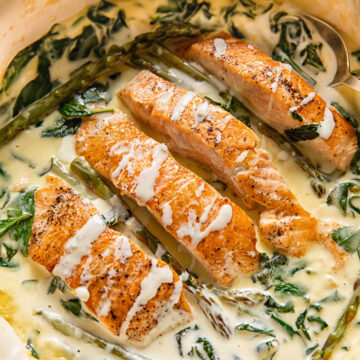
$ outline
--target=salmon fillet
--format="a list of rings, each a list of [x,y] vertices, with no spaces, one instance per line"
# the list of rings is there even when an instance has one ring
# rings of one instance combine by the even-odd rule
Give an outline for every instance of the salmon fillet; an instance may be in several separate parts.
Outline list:
[[[32,259],[52,273],[61,276],[76,295],[82,299],[88,311],[95,315],[106,327],[122,341],[139,346],[145,346],[155,337],[178,325],[186,323],[192,319],[191,310],[184,296],[181,281],[175,271],[162,261],[150,257],[128,238],[105,226],[96,208],[87,200],[82,198],[60,180],[49,176],[46,185],[35,192],[35,215],[29,247],[29,254]]]
[[[320,135],[312,140],[300,141],[295,143],[311,157],[314,164],[330,171],[336,169],[347,170],[357,148],[357,139],[355,130],[337,110],[328,104],[298,75],[287,65],[277,62],[257,48],[243,41],[224,33],[220,33],[210,38],[193,43],[185,51],[186,56],[199,63],[208,71],[223,81],[234,93],[241,100],[249,107],[254,114],[275,129],[282,133],[289,129],[298,128],[304,125],[317,123],[322,125],[317,130]]]
[[[76,150],[78,154],[84,156],[99,174],[110,180],[120,191],[146,207],[166,230],[187,248],[190,252],[221,285],[228,286],[241,273],[253,272],[258,267],[258,254],[256,250],[256,237],[253,223],[245,213],[228,199],[223,197],[204,181],[190,171],[179,165],[168,151],[166,146],[157,142],[138,130],[128,117],[117,110],[113,115],[99,115],[84,119],[76,135]]]
[[[317,228],[318,220],[311,216],[300,204],[265,151],[261,149],[256,149],[257,138],[254,132],[219,106],[210,103],[202,97],[179,87],[159,77],[148,71],[142,71],[120,91],[119,95],[135,116],[165,136],[167,144],[176,151],[201,162],[208,166],[239,195],[240,199],[250,208],[260,204],[260,219],[258,223],[260,233],[263,239],[280,251],[296,256],[300,256],[304,254],[309,243],[318,239]]]

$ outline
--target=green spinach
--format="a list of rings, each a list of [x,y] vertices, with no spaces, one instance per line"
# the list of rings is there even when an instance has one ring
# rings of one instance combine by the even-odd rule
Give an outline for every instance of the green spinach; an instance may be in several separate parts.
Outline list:
[[[151,20],[150,24],[157,24],[164,25],[173,23],[184,22],[190,22],[199,12],[207,19],[209,19],[213,16],[210,12],[210,2],[206,1],[190,0],[168,0],[168,5],[162,5],[157,8],[156,13],[157,15]]]
[[[295,312],[293,303],[290,301],[286,302],[288,303],[282,304],[278,303],[273,297],[269,296],[268,295],[267,299],[264,304],[268,308],[277,310],[277,312],[282,313],[287,313],[291,312],[291,313]]]
[[[178,349],[180,356],[183,356],[183,353],[182,340],[185,335],[191,331],[195,331],[199,329],[198,325],[194,325],[193,327],[190,326],[185,328],[181,330],[175,334],[175,338],[177,343]]]
[[[273,335],[273,330],[268,330],[256,327],[250,324],[244,323],[236,326],[235,329],[238,331],[244,331],[256,333],[266,335],[273,337],[275,337],[274,333]]]
[[[199,337],[196,341],[195,343],[188,354],[190,356],[192,356],[196,354],[201,360],[206,360],[207,357],[210,360],[216,360],[215,351],[213,346],[209,341],[209,340],[204,337]],[[201,345],[202,349],[199,349]],[[206,356],[204,354],[205,352]]]
[[[22,89],[15,102],[13,110],[13,116],[15,116],[23,109],[37,100],[41,98],[47,94],[53,89],[53,85],[51,82],[50,70],[51,63],[48,58],[48,55],[43,51],[39,56],[37,72],[37,76],[31,81]]]
[[[27,343],[26,347],[30,352],[32,356],[33,357],[37,359],[40,359],[40,355],[36,348],[33,346],[32,339],[29,337],[27,341]]]
[[[320,326],[320,331],[321,331],[328,327],[328,324],[320,317],[319,316],[309,315],[307,318],[308,321],[311,322],[315,322],[319,324]]]
[[[57,289],[58,289],[63,293],[64,293],[67,287],[67,286],[65,282],[62,278],[58,276],[54,276],[52,279],[48,288],[47,294],[54,294]]]
[[[107,102],[110,100],[110,96],[107,87],[103,85],[99,84],[95,84],[84,92],[73,97],[67,102],[63,104],[59,107],[59,112],[63,115],[67,117],[72,117],[74,118],[88,116],[99,113],[109,112],[113,112],[113,109],[108,109],[104,108],[100,109],[92,109],[88,108],[87,104],[102,102]]]
[[[299,332],[296,330],[289,324],[274,314],[272,312],[270,315],[271,318],[283,327],[290,336],[291,337],[296,334],[297,335],[299,335]]]
[[[281,276],[284,272],[282,267],[288,264],[288,259],[284,255],[274,252],[271,258],[265,253],[260,253],[259,266],[259,271],[251,277],[254,282],[259,281],[265,288],[269,288],[272,286],[269,280],[282,280]]]
[[[92,320],[97,321],[98,321],[94,316],[87,312],[83,310],[80,299],[78,298],[72,298],[68,300],[61,299],[60,302],[64,309],[70,312],[74,315],[78,317],[85,317]]]
[[[14,240],[19,244],[19,248],[23,256],[28,256],[28,246],[32,228],[35,210],[34,203],[34,194],[37,188],[32,188],[34,189],[25,190],[19,193],[13,204],[10,204],[19,212],[32,215],[29,218],[21,222],[15,227],[10,231],[10,237]]]
[[[323,303],[327,303],[336,302],[344,300],[344,298],[339,295],[337,290],[335,290],[334,293],[326,297],[323,298],[318,302]]]
[[[90,54],[93,48],[95,48],[99,43],[94,26],[88,25],[83,28],[83,32],[74,39],[74,43],[75,43],[73,47],[70,51],[68,56],[71,61],[87,58]]]
[[[303,296],[306,294],[307,290],[306,288],[300,285],[290,283],[280,282],[276,284],[275,285],[274,290],[284,295],[289,296],[287,295],[299,296]]]
[[[344,226],[336,229],[332,232],[332,239],[335,241],[348,252],[350,253],[354,253],[355,252],[359,249],[360,245],[360,228],[356,228],[351,226]]]
[[[308,309],[305,309],[297,318],[295,324],[299,332],[300,330],[308,340],[311,340],[310,334],[309,333],[305,326],[305,320],[307,315]]]
[[[60,119],[57,119],[54,127],[48,128],[42,131],[42,137],[64,137],[68,135],[72,135],[76,133],[76,132],[79,128],[81,124],[81,119],[77,118],[68,119],[62,118],[58,118]]]
[[[290,141],[294,142],[310,140],[317,138],[319,135],[317,129],[319,125],[318,123],[315,123],[311,124],[306,124],[300,127],[285,130],[285,134],[286,134]]]

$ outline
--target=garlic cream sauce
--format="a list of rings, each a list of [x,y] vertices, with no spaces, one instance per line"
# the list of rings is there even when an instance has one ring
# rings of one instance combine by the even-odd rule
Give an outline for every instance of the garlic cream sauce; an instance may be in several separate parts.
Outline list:
[[[253,309],[254,315],[238,312],[234,307],[224,305],[233,333],[228,340],[214,331],[191,295],[186,294],[194,313],[193,325],[198,324],[198,330],[191,330],[182,340],[184,359],[191,358],[188,354],[199,337],[206,337],[214,347],[216,358],[224,360],[240,359],[245,360],[268,359],[261,349],[255,350],[259,345],[274,338],[256,333],[238,332],[233,327],[242,323],[273,330],[278,342],[278,349],[273,359],[282,360],[298,360],[307,358],[305,349],[316,344],[322,345],[341,314],[351,296],[353,284],[359,273],[360,263],[357,254],[349,255],[344,268],[337,271],[333,269],[334,262],[330,253],[322,245],[314,244],[302,259],[291,259],[286,271],[301,263],[306,264],[306,268],[296,272],[288,281],[307,287],[306,297],[283,296],[270,289],[266,291],[282,304],[290,300],[294,303],[295,312],[279,313],[280,317],[295,328],[295,320],[308,306],[308,302],[313,304],[337,291],[339,301],[322,303],[322,312],[311,311],[312,315],[321,317],[329,326],[320,332],[316,323],[306,323],[311,337],[311,342],[296,335],[291,337],[279,324],[270,318],[263,307]],[[54,294],[47,294],[51,276],[29,259],[17,254],[13,261],[20,265],[14,269],[0,268],[0,316],[7,320],[24,345],[30,339],[43,360],[69,360],[73,359],[112,360],[117,358],[105,350],[101,350],[80,340],[65,336],[55,330],[41,318],[33,315],[34,308],[41,308],[54,311],[73,323],[112,342],[118,341],[104,327],[89,319],[75,317],[61,306],[60,299],[73,297],[58,291]],[[49,169],[51,157],[57,157],[68,165],[76,154],[73,134],[62,138],[45,138],[40,136],[43,130],[53,125],[60,115],[56,112],[47,117],[40,127],[34,127],[21,133],[10,143],[0,148],[0,162],[10,177],[6,182],[0,178],[0,185],[8,187],[15,192],[31,186],[42,186],[45,182],[44,173]],[[281,173],[305,209],[318,218],[335,220],[342,224],[360,226],[360,217],[344,216],[338,207],[326,205],[326,197],[318,198],[311,188],[309,179],[288,154],[280,150],[272,140],[261,134],[255,129],[260,139],[259,147],[267,150]],[[295,15],[299,10],[278,0],[269,12],[259,14],[253,19],[239,13],[233,17],[234,25],[243,32],[248,42],[270,54],[278,39],[278,35],[271,32],[269,26],[270,12],[282,10]],[[314,32],[314,41],[323,43],[321,54],[327,72],[310,73],[318,81],[314,88],[327,102],[336,101],[355,114],[360,111],[360,96],[353,91],[341,88],[331,89],[326,86],[336,72],[335,55],[318,33]],[[123,0],[117,3],[125,12],[128,28],[123,28],[113,39],[119,45],[128,41],[138,34],[150,30],[149,20],[155,17],[157,6],[167,5],[167,1],[158,0],[146,1]],[[212,281],[198,263],[159,226],[147,211],[128,200],[128,204],[133,211],[154,234],[163,239],[171,252],[177,256],[188,269],[200,274],[205,281]],[[159,337],[144,349],[133,349],[154,360],[181,359],[175,337],[177,329]],[[360,313],[349,327],[344,338],[338,346],[333,359],[358,359],[360,351]],[[173,76],[178,79],[178,85],[204,96],[220,101],[218,90],[207,83],[198,82],[176,69],[171,69]],[[135,76],[139,71],[123,66],[120,77],[110,81],[112,99],[107,107],[115,107],[130,115],[129,111],[116,96],[121,87]],[[198,174],[224,194],[240,205],[235,195],[221,186],[214,175],[206,168],[175,154],[178,161]],[[210,12],[215,15],[206,21],[198,15],[192,20],[195,24],[200,23],[220,29],[225,26],[221,8],[234,2],[212,0]],[[52,76],[63,82],[80,63],[61,60],[53,65]],[[27,82],[32,79],[37,63],[31,62],[9,92],[9,98],[16,95]],[[254,283],[248,275],[235,281],[234,288],[254,288],[265,290],[259,282]],[[84,15],[84,11],[64,22],[60,30],[72,37],[76,32],[76,27],[70,25]],[[75,189],[89,199],[100,209],[109,208],[109,204],[96,198],[82,186]],[[353,174],[348,173],[326,185],[328,192],[336,182],[353,178]],[[136,124],[149,135],[161,141],[161,137],[143,124]],[[151,192],[144,180],[140,190],[145,202]],[[181,117],[182,108],[190,99],[186,98],[181,101],[174,117]],[[7,345],[0,340],[1,346],[21,346],[9,335]],[[270,248],[258,240],[258,250],[273,253]],[[163,209],[167,223],[171,223],[171,209]],[[162,158],[160,153],[158,163],[154,162],[152,171],[156,173]],[[0,359],[13,360],[17,357],[9,358],[0,348]],[[200,120],[207,107],[205,102],[197,115]],[[256,211],[246,211],[254,220],[258,216]],[[219,43],[216,49],[220,54],[223,50],[223,44]],[[7,336],[0,328],[0,337]],[[36,40],[26,37],[26,43]],[[50,21],[42,19],[44,24]]]

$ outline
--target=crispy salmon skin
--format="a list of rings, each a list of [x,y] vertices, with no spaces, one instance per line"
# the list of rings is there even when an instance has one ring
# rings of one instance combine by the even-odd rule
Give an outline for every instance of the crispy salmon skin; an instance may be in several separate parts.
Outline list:
[[[322,124],[317,129],[319,136],[311,140],[297,142],[311,157],[316,164],[327,169],[347,170],[357,148],[357,139],[355,130],[351,125],[336,109],[329,105],[298,75],[287,65],[275,61],[260,50],[242,40],[232,37],[225,33],[219,33],[207,39],[197,41],[188,46],[185,51],[186,56],[199,63],[207,70],[223,81],[258,117],[277,130],[282,133],[290,129],[298,128],[306,124]]]
[[[232,188],[246,206],[250,208],[260,206],[260,218],[258,222],[259,230],[263,240],[269,243],[278,250],[291,255],[300,256],[304,254],[310,241],[319,241],[318,226],[318,220],[313,217],[300,204],[276,168],[269,156],[264,150],[256,148],[257,140],[255,133],[221,107],[210,102],[198,95],[175,85],[148,71],[142,71],[119,91],[119,96],[137,118],[165,136],[165,140],[169,146],[177,152],[206,164],[224,181]]]
[[[46,185],[35,192],[35,215],[29,247],[29,255],[34,261],[43,266],[51,273],[62,276],[75,295],[81,297],[88,311],[98,318],[114,335],[119,336],[120,340],[138,346],[145,346],[155,337],[178,325],[191,321],[191,310],[184,296],[181,281],[175,271],[162,261],[151,258],[128,238],[104,225],[96,208],[88,201],[82,198],[60,180],[49,176]]]
[[[138,130],[128,117],[117,110],[113,115],[95,116],[85,119],[76,135],[76,152],[81,155],[104,177],[110,180],[123,193],[137,201],[140,205],[145,205],[165,229],[187,248],[192,254],[221,285],[228,286],[241,273],[248,273],[256,270],[258,263],[254,225],[248,216],[237,206],[222,196],[195,174],[179,165],[168,151],[166,146],[157,142]]]

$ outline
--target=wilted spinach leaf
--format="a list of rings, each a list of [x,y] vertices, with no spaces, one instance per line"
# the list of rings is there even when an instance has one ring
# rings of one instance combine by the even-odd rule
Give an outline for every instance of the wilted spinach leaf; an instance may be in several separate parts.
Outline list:
[[[49,45],[49,52],[51,59],[55,60],[56,59],[60,59],[63,55],[66,49],[72,44],[73,40],[69,38],[65,37],[67,38],[57,39],[53,40]]]
[[[320,331],[321,331],[328,327],[328,325],[321,317],[317,316],[309,315],[307,318],[309,322],[315,322],[319,324],[320,326]]]
[[[72,298],[68,300],[65,300],[61,299],[60,301],[63,308],[78,317],[84,317],[97,321],[97,319],[89,313],[83,310],[80,299],[78,298]]]
[[[307,314],[308,310],[306,308],[297,318],[295,324],[298,330],[301,331],[308,340],[311,340],[310,334],[309,333],[305,326],[305,321]]]
[[[271,287],[270,280],[282,280],[283,266],[288,264],[288,259],[284,255],[274,252],[271,259],[266,253],[260,253],[259,271],[251,277],[254,282],[258,281],[264,285],[267,288]]]
[[[326,70],[320,57],[318,51],[320,52],[322,48],[323,44],[321,43],[311,43],[305,47],[300,53],[300,56],[304,56],[304,60],[302,61],[302,65],[306,65],[308,64],[314,67],[323,72],[327,71]]]
[[[210,12],[210,3],[206,1],[190,0],[168,0],[168,5],[162,5],[157,8],[156,13],[158,15],[151,20],[150,24],[156,24],[165,25],[178,22],[190,22],[192,18],[200,12],[204,15],[206,19],[210,19],[213,16]]]
[[[32,216],[27,219],[19,223],[16,227],[12,229],[10,233],[10,237],[14,240],[18,242],[20,250],[23,256],[28,256],[28,245],[31,234],[32,227],[35,209],[34,206],[34,194],[36,190],[35,188],[29,190],[25,190],[19,193],[17,197],[11,205],[11,206],[25,214],[29,214]]]
[[[117,16],[111,28],[111,33],[113,33],[117,32],[123,28],[124,27],[128,27],[127,23],[126,22],[126,18],[124,10],[120,9],[118,12]]]
[[[191,331],[198,330],[199,328],[196,324],[192,327],[190,326],[183,329],[176,333],[175,336],[180,356],[183,356],[182,340],[185,335],[189,332]]]
[[[335,229],[332,233],[332,239],[338,243],[341,246],[349,253],[353,253],[359,249],[360,245],[360,228],[356,228],[351,226],[345,226]]]
[[[19,52],[13,59],[7,68],[4,77],[2,81],[2,90],[8,90],[13,83],[20,74],[21,72],[26,66],[30,61],[32,59],[38,54],[42,47],[46,39],[51,37],[57,34],[56,29],[58,24],[55,24],[50,30],[50,31],[41,38],[28,46]]]
[[[68,135],[72,135],[76,133],[81,124],[81,119],[78,118],[70,119],[61,118],[57,120],[54,127],[45,129],[42,133],[42,137],[64,137]]]
[[[290,141],[294,142],[310,140],[317,138],[319,135],[317,131],[319,124],[315,123],[311,124],[306,124],[300,127],[285,130],[285,133],[288,137]]]
[[[4,164],[0,163],[0,176],[6,179],[9,178],[9,177],[8,173],[4,170],[3,165]]]
[[[49,69],[51,64],[46,53],[44,52],[39,55],[39,61],[37,70],[37,74],[36,78],[29,82],[21,91],[16,100],[13,110],[13,116],[15,116],[23,109],[37,100],[41,98],[47,94],[52,90],[53,86],[51,82],[51,78]]]
[[[73,61],[83,59],[89,56],[93,48],[95,48],[99,43],[95,30],[92,25],[88,25],[83,28],[83,32],[74,39],[75,43],[74,47],[71,50],[69,54],[69,60]]]
[[[293,313],[294,311],[294,306],[292,302],[290,301],[286,302],[288,303],[282,304],[278,303],[275,299],[270,296],[268,296],[266,301],[264,304],[266,307],[271,308],[276,310],[280,313],[287,313],[289,312]]]
[[[47,294],[53,294],[58,289],[63,293],[64,293],[66,288],[66,284],[64,280],[58,276],[54,276],[51,281],[48,289]]]
[[[318,302],[322,303],[328,303],[342,301],[344,298],[339,295],[337,290],[334,290],[336,291],[332,294],[326,297],[325,297]]]
[[[270,315],[273,320],[274,320],[282,326],[288,333],[291,337],[296,334],[299,335],[298,331],[294,329],[291,325],[287,323],[283,320],[275,315],[276,314],[271,313]]]
[[[314,43],[312,40],[312,34],[310,29],[304,20],[300,16],[294,15],[289,15],[285,12],[281,11],[276,13],[271,17],[270,24],[270,28],[273,33],[279,33],[279,39],[277,44],[273,50],[272,57],[278,61],[289,63],[297,73],[301,76],[311,85],[315,85],[316,81],[305,72],[299,65],[294,62],[294,58],[299,57],[303,57],[302,65],[310,64],[320,71],[326,71],[323,65],[320,55],[320,51],[322,47],[322,43]],[[299,45],[307,42],[306,48],[300,49]]]
[[[40,359],[40,355],[39,353],[33,345],[32,343],[32,339],[29,337],[27,341],[27,343],[26,347],[30,352],[32,356],[33,357],[37,359]]]
[[[274,290],[277,292],[281,293],[283,295],[304,296],[305,295],[307,291],[306,288],[300,285],[290,283],[280,282],[276,284],[275,285]]]
[[[274,333],[273,335],[273,330],[268,330],[256,327],[250,324],[244,323],[236,326],[235,329],[238,331],[245,331],[257,333],[270,336],[273,337],[275,337]]]
[[[93,22],[102,25],[107,25],[110,23],[111,19],[105,15],[101,13],[101,10],[97,7],[99,6],[93,6],[92,8],[91,6],[87,13],[87,17]]]
[[[91,103],[106,102],[110,100],[110,95],[108,91],[107,87],[101,84],[95,84],[84,92],[80,94],[74,96],[67,102],[63,104],[59,107],[59,112],[63,115],[67,117],[78,117],[89,116],[94,114],[108,112],[112,112],[114,109],[89,109],[86,105]]]
[[[21,213],[17,216],[12,216],[11,212],[8,212],[7,217],[6,219],[1,219],[0,222],[0,237],[4,236],[5,234],[23,221],[30,218],[32,214],[22,213]]]
[[[196,341],[191,350],[187,355],[192,356],[196,354],[200,359],[205,360],[206,360],[206,356],[209,360],[216,360],[215,351],[213,346],[209,341],[209,340],[203,337],[199,337]],[[202,346],[202,350],[201,352],[200,346]]]

